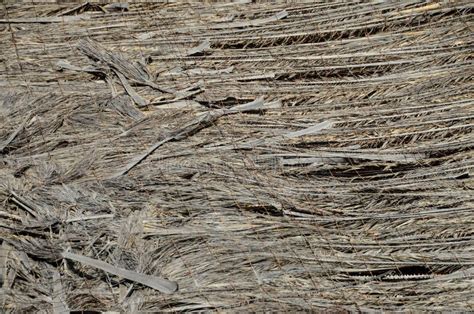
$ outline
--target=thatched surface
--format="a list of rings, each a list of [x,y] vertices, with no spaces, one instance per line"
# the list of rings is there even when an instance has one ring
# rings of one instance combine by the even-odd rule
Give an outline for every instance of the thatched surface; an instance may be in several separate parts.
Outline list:
[[[474,310],[474,262],[473,149],[473,18],[471,1],[418,2],[417,1],[361,3],[247,4],[132,4],[123,7],[88,4],[9,4],[0,6],[0,259],[1,305],[6,312],[65,312],[74,310],[147,311],[215,310],[223,312],[321,310]]]

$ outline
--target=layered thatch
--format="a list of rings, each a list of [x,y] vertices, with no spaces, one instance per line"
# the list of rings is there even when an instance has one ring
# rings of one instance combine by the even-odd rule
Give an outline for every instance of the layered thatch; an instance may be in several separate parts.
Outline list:
[[[146,4],[112,5],[85,4],[3,5],[0,10],[0,251],[1,305],[6,312],[125,311],[169,311],[214,310],[226,312],[320,310],[473,310],[474,276],[473,150],[472,7],[470,1],[408,2],[272,4]]]

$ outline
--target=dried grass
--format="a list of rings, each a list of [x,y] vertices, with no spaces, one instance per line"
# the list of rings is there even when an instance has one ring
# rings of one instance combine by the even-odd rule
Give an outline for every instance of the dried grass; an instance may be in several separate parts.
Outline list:
[[[0,262],[1,302],[4,312],[135,311],[220,311],[229,312],[318,310],[355,311],[473,311],[474,246],[472,176],[473,159],[472,4],[467,1],[425,3],[413,2],[271,4],[131,4],[127,6],[7,3],[0,8],[0,201]]]

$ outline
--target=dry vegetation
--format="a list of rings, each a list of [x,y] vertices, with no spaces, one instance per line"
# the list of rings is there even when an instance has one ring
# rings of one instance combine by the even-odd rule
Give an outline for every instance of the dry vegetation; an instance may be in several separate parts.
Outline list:
[[[419,2],[419,1],[363,3],[239,4],[134,4],[119,6],[88,4],[2,4],[0,10],[0,303],[5,312],[132,311],[173,311],[214,310],[223,312],[320,310],[329,309],[338,311],[407,310],[474,311],[474,274],[473,137],[472,1]]]

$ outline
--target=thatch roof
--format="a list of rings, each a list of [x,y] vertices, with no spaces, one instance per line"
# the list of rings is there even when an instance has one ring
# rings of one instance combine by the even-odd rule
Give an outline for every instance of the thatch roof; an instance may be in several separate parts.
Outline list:
[[[0,301],[5,312],[134,311],[181,311],[214,310],[224,312],[322,310],[473,311],[474,276],[473,135],[472,1],[424,2],[420,1],[331,3],[261,4],[241,2],[231,4],[131,4],[125,5],[73,4],[5,4],[0,7]]]

